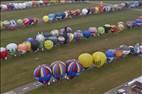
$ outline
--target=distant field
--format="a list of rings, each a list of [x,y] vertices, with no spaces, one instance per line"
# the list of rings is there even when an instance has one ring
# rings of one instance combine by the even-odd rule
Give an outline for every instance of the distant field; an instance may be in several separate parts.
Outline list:
[[[33,71],[36,66],[40,64],[47,63],[49,64],[56,60],[66,60],[70,58],[77,58],[78,55],[83,52],[89,52],[91,53],[97,50],[105,51],[105,49],[117,47],[121,44],[125,43],[129,44],[133,44],[142,40],[142,33],[140,28],[132,30],[125,30],[124,32],[113,34],[107,34],[97,38],[91,38],[87,40],[82,40],[77,43],[73,42],[68,45],[64,45],[61,47],[57,47],[50,51],[41,52],[35,53],[37,54],[29,53],[22,56],[10,58],[6,61],[1,61],[1,88],[2,92],[9,90],[30,82],[34,80],[33,75]],[[142,74],[141,68],[142,68],[141,64],[142,60],[137,57],[131,57],[119,61],[123,63],[116,63],[107,65],[100,69],[93,69],[87,72],[83,73],[78,77],[71,81],[62,81],[52,86],[47,87],[45,86],[30,93],[32,94],[69,94],[91,94],[93,93],[98,94],[102,94],[103,92],[128,80],[131,78],[138,76]],[[26,28],[19,29],[15,31],[1,31],[1,46],[5,46],[7,43],[14,42],[19,43],[23,41],[28,37],[34,36],[38,32],[47,32],[51,30],[56,28],[58,29],[67,25],[72,27],[74,32],[77,29],[86,29],[90,26],[98,26],[103,25],[107,23],[114,24],[120,21],[125,21],[133,19],[142,14],[140,11],[134,10],[125,10],[108,14],[92,15],[87,16],[83,17],[79,17],[75,19],[70,19],[53,23],[52,24],[48,23],[30,27]],[[92,6],[92,4],[67,4],[65,5],[51,6],[48,8],[31,9],[19,11],[7,12],[1,12],[2,19],[21,18],[34,15],[34,16],[41,17],[45,13],[61,11],[68,9],[73,9]],[[34,32],[28,32],[32,30]]]

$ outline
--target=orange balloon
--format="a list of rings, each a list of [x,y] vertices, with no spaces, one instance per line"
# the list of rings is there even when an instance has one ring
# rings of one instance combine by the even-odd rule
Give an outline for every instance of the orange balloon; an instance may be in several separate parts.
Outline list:
[[[121,50],[116,50],[115,52],[115,56],[118,58],[122,57],[123,53],[123,51]]]
[[[22,44],[19,44],[17,49],[19,52],[26,53],[28,50],[27,44],[26,46],[23,42]]]

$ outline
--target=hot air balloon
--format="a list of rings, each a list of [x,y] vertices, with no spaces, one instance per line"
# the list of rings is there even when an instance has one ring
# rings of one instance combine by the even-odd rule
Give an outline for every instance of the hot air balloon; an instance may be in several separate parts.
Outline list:
[[[78,31],[74,32],[74,39],[77,41],[79,41],[83,35],[81,30],[76,30]]]
[[[66,72],[66,64],[64,62],[60,61],[56,61],[54,62],[50,65],[52,72],[53,77],[58,80],[65,78]]]
[[[32,38],[30,37],[26,39],[26,41],[31,42],[35,39]]]
[[[140,45],[141,44],[137,43],[134,45],[134,52],[135,54],[139,54],[140,52],[140,47],[139,49]]]
[[[48,14],[48,20],[50,21],[54,21],[55,20],[55,16],[57,16],[53,13],[49,13],[51,14]]]
[[[93,60],[92,56],[88,53],[82,53],[78,58],[79,62],[84,68],[88,68],[93,64]]]
[[[106,55],[102,52],[94,52],[92,56],[93,58],[93,62],[97,68],[100,68],[101,67],[106,63],[107,59]]]
[[[6,48],[2,47],[0,47],[0,59],[7,59],[8,55],[8,52]]]
[[[57,20],[61,20],[65,18],[65,16],[66,16],[64,12],[59,12],[61,13],[56,13],[55,16],[56,21]]]
[[[45,39],[47,40],[51,40],[54,44],[55,46],[59,44],[58,41],[58,37],[56,36],[49,36],[49,37]]]
[[[48,22],[48,16],[43,16],[43,18],[42,18],[44,22]]]
[[[125,27],[122,23],[118,23],[117,27],[118,27],[119,30],[117,31],[122,31],[126,28]]]
[[[119,31],[118,27],[115,25],[111,25],[111,32],[114,33]]]
[[[48,40],[44,41],[44,47],[48,50],[52,49],[54,45],[54,44],[51,40]]]
[[[83,31],[82,34],[83,32],[83,37],[88,39],[91,35],[91,32],[89,31]]]
[[[36,67],[33,74],[35,79],[40,82],[44,84],[50,84],[50,82],[49,82],[52,76],[52,72],[50,67],[48,65],[44,64],[41,65],[37,66],[39,67]]]
[[[119,58],[117,59],[122,58],[123,55],[123,51],[120,49],[115,49],[115,54],[116,58]]]
[[[82,10],[82,14],[85,15],[89,14],[89,12],[87,8],[83,8]]]
[[[73,42],[74,37],[75,36],[71,33],[66,34],[68,35],[68,42],[69,44],[72,40]]]
[[[67,69],[66,68],[67,72],[67,76],[69,77],[69,79],[75,78],[73,77],[78,76],[81,74],[79,73],[83,71],[83,69],[82,65],[79,63],[80,62],[74,59],[71,59],[66,61]]]
[[[104,25],[105,33],[108,33],[111,29],[111,25],[110,24],[106,24]]]
[[[123,52],[123,57],[127,56],[130,52],[130,50],[129,46],[128,46],[124,44],[119,46],[121,47],[120,48]]]
[[[59,35],[58,40],[60,44],[64,44],[65,40],[66,39],[62,36],[60,36]]]
[[[23,44],[27,46],[27,51],[31,51],[31,42],[27,41],[23,42]]]
[[[10,43],[8,44],[7,44],[6,48],[8,51],[10,55],[16,56],[17,46],[18,45],[14,43]]]
[[[53,30],[49,33],[53,36],[59,36],[59,31],[56,29]]]
[[[37,51],[39,50],[39,42],[37,40],[33,40],[32,42],[31,40],[31,47],[32,51],[36,52]]]
[[[17,22],[18,25],[22,25],[23,24],[23,20],[22,19],[18,19]]]
[[[89,27],[88,31],[92,33],[90,34],[95,37],[97,32],[97,28],[95,27]]]
[[[104,27],[100,26],[99,28],[98,26],[97,34],[101,35],[105,33],[105,31]]]
[[[45,44],[43,43],[45,39],[44,35],[42,34],[44,33],[39,33],[36,35],[36,39],[39,43],[39,48],[42,49],[43,52],[44,48],[43,46]]]
[[[17,46],[17,51],[21,54],[23,54],[27,52],[28,50],[28,46],[26,44],[22,43]]]
[[[107,63],[111,63],[114,59],[115,55],[115,53],[113,49],[109,49],[105,52],[107,59]]]
[[[24,26],[29,26],[29,24],[30,20],[28,18],[24,18],[23,21]]]

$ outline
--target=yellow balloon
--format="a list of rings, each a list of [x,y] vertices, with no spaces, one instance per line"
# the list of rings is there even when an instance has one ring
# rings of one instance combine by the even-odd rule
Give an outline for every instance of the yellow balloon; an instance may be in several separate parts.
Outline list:
[[[25,44],[27,47],[28,51],[31,51],[31,43],[27,41],[22,43]]]
[[[126,27],[122,24],[118,24],[118,29],[121,31],[123,31],[125,28]]]
[[[99,68],[100,67],[101,67],[106,63],[107,59],[106,55],[102,52],[94,52],[92,56],[93,56],[93,62],[95,65],[95,66]]]
[[[54,44],[53,43],[51,40],[46,40],[44,43],[44,47],[48,50],[52,49]]]
[[[95,9],[96,11],[94,12],[98,13],[99,11],[99,7],[96,6]]]
[[[78,58],[78,59],[81,65],[85,68],[87,68],[91,66],[92,63],[93,65],[93,60],[92,56],[88,53],[85,53],[81,54]]]
[[[48,16],[43,16],[43,20],[44,22],[48,22]]]

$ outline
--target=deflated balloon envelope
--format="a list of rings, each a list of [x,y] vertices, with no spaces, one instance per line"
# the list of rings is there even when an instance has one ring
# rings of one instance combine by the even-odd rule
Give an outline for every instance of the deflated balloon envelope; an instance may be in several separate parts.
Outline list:
[[[31,48],[34,52],[35,51],[37,50],[39,46],[39,42],[37,40],[33,40],[32,42],[31,40]]]

